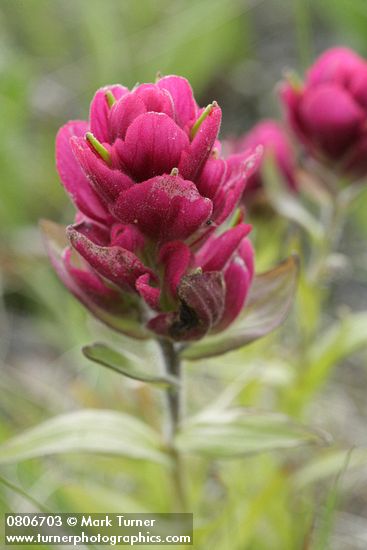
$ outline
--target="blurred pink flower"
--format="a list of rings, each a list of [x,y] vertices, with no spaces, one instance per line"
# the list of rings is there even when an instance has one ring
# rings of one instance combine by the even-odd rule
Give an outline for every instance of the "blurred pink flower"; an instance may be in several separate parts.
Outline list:
[[[285,107],[288,120],[295,133],[309,152],[320,160],[332,164],[333,168],[352,175],[361,176],[367,172],[367,62],[350,49],[337,47],[323,53],[307,72],[305,81],[303,85],[289,81],[285,82],[281,89],[281,96]]]
[[[296,167],[295,154],[289,139],[284,129],[280,123],[274,120],[269,119],[265,119],[254,126],[251,130],[236,141],[235,146],[236,151],[247,150],[262,144],[264,151],[263,162],[268,154],[272,157],[279,172],[283,178],[285,184],[292,190],[297,190],[297,184],[295,175]],[[259,169],[250,176],[244,191],[244,198],[249,197],[264,187],[262,178],[261,165]]]

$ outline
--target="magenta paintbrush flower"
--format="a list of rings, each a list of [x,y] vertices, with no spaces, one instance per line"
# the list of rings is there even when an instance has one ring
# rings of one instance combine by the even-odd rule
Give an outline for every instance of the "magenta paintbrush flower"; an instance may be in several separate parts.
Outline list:
[[[309,152],[320,160],[330,164],[341,172],[357,176],[363,176],[367,171],[367,63],[353,51],[342,47],[337,47],[324,52],[308,71],[304,84],[289,81],[284,84],[281,91],[281,95],[291,127]]]
[[[142,84],[131,91],[119,85],[105,87],[97,92],[91,104],[89,121],[71,121],[59,130],[56,142],[56,160],[60,178],[78,210],[75,223],[67,228],[69,244],[59,259],[50,245],[49,250],[52,261],[64,283],[94,314],[114,328],[124,330],[120,321],[125,316],[133,317],[154,333],[176,340],[199,339],[207,333],[224,329],[237,316],[244,304],[253,276],[253,251],[247,237],[251,227],[241,221],[233,227],[222,227],[236,207],[248,178],[258,165],[260,150],[233,155],[226,160],[221,158],[218,137],[222,111],[215,101],[202,110],[196,103],[188,80],[175,76],[160,78],[156,84]]]
[[[277,169],[282,177],[284,182],[290,190],[297,190],[296,171],[296,164],[295,153],[285,130],[281,124],[275,120],[265,119],[257,124],[247,133],[237,140],[234,146],[236,150],[246,150],[262,144],[264,151],[263,162],[268,155],[272,157]],[[244,193],[244,198],[251,197],[258,191],[264,188],[261,167],[249,177]]]

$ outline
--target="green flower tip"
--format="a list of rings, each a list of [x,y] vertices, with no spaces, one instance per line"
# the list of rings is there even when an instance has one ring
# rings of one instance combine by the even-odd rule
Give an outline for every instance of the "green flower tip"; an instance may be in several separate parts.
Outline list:
[[[291,70],[287,70],[283,73],[285,79],[293,89],[297,92],[301,91],[303,86],[303,83],[301,78],[295,71]]]
[[[216,159],[218,159],[220,155],[219,152],[219,151],[217,147],[213,147],[213,148],[211,152],[212,157]]]
[[[105,96],[107,103],[110,109],[116,102],[116,100],[114,96],[111,91],[112,90],[107,90],[105,94]]]
[[[240,208],[237,208],[233,215],[231,220],[230,221],[229,226],[230,228],[235,227],[240,224],[243,220],[243,214]]]
[[[196,121],[192,127],[190,132],[190,136],[191,140],[195,137],[200,128],[200,127],[203,122],[210,114],[214,108],[218,106],[217,102],[215,101],[214,101],[206,107],[200,116]]]
[[[109,152],[94,136],[91,132],[86,132],[85,137],[87,141],[98,155],[108,164],[110,165],[111,163],[111,157]]]

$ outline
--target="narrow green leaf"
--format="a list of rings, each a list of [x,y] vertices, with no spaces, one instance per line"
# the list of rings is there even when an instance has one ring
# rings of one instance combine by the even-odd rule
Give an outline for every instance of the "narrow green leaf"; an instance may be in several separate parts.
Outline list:
[[[23,499],[27,500],[30,504],[38,509],[44,513],[49,514],[51,513],[51,511],[29,494],[20,487],[16,485],[4,478],[0,476],[0,484],[5,486],[13,492],[20,495]]]
[[[15,463],[28,459],[55,454],[74,453],[96,453],[118,455],[138,459],[144,459],[162,463],[167,462],[167,456],[163,451],[163,446],[159,434],[141,421],[125,413],[103,410],[86,409],[55,417],[30,429],[7,441],[0,446],[0,464]]]
[[[102,365],[130,378],[144,382],[151,383],[163,386],[168,386],[177,385],[178,381],[175,377],[168,375],[155,375],[145,371],[141,368],[138,362],[126,353],[119,352],[102,343],[94,343],[93,345],[85,346],[82,350],[84,355],[89,359],[97,363]]]
[[[311,351],[312,358],[316,361],[335,362],[339,361],[353,353],[367,346],[367,311],[351,313],[334,323],[324,335],[315,344]]]
[[[184,348],[181,353],[182,357],[186,359],[195,360],[222,354],[244,346],[266,335],[278,327],[285,319],[291,307],[297,283],[298,267],[298,260],[295,256],[291,256],[272,270],[256,276],[252,285],[249,297],[242,313],[228,329],[217,335],[207,337],[196,343]]]
[[[320,515],[321,516],[318,520],[320,526],[316,533],[315,541],[313,545],[314,550],[324,550],[331,547],[329,543],[330,541],[335,521],[335,514],[340,494],[340,488],[341,480],[347,470],[349,462],[353,450],[352,448],[346,456],[345,461],[341,469],[338,473],[327,495],[325,505]]]
[[[303,381],[303,388],[308,395],[319,388],[325,380],[333,366],[358,350],[367,347],[367,312],[350,313],[340,320],[336,321],[315,343],[310,352],[310,369],[304,374]]]
[[[313,483],[317,483],[332,476],[336,476],[343,468],[347,461],[348,466],[347,469],[348,471],[359,468],[366,468],[367,464],[367,448],[352,448],[354,449],[342,450],[339,449],[328,451],[320,456],[319,454],[314,460],[308,462],[304,467],[299,469],[295,474],[293,478],[293,482],[296,489],[300,490]]]
[[[291,448],[305,444],[326,443],[326,436],[312,429],[293,422],[286,416],[276,414],[256,412],[244,409],[235,409],[223,411],[211,411],[194,418],[183,426],[176,438],[176,446],[183,452],[197,454],[208,457],[223,458],[233,458],[266,451]]]

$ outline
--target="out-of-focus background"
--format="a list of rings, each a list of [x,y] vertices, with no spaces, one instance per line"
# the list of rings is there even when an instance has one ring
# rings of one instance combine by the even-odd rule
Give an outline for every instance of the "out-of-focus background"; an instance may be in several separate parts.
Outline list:
[[[42,217],[67,224],[73,219],[73,208],[59,182],[54,165],[54,138],[59,127],[69,119],[86,119],[90,100],[98,86],[118,82],[131,87],[138,82],[153,81],[157,72],[180,74],[190,79],[200,105],[216,99],[223,109],[222,136],[241,134],[262,117],[280,116],[276,87],[286,67],[301,73],[323,49],[340,43],[354,48],[362,55],[367,55],[367,3],[363,0],[124,0],[2,0],[0,4],[0,288],[1,294],[0,317],[0,435],[1,441],[54,415],[82,408],[106,408],[127,411],[149,420],[154,417],[155,393],[136,383],[130,383],[89,363],[80,352],[81,345],[106,337],[106,331],[93,321],[59,283],[45,256],[37,222]],[[190,406],[194,410],[215,398],[216,394],[243,374],[238,391],[239,403],[289,413],[332,433],[335,441],[331,450],[305,450],[263,455],[213,466],[212,483],[198,484],[201,506],[220,510],[229,495],[228,517],[201,538],[199,531],[197,548],[293,550],[330,548],[334,550],[365,549],[367,545],[367,460],[363,453],[358,454],[336,487],[335,478],[343,469],[343,451],[367,445],[366,351],[354,353],[331,369],[323,364],[308,395],[301,393],[300,374],[289,356],[288,327],[244,351],[198,365],[187,365],[187,375],[193,386]],[[68,455],[31,460],[0,468],[0,506],[5,511],[34,510],[30,497],[55,511],[165,511],[170,490],[158,465],[90,455]],[[351,262],[343,277],[332,280],[329,310],[321,311],[326,325],[348,310],[367,310],[367,216],[367,196],[364,192],[354,207],[341,245]],[[275,235],[265,250],[258,250],[258,265],[268,267],[282,255]],[[303,318],[313,314],[307,307],[293,315]],[[225,480],[227,496],[220,480]]]

